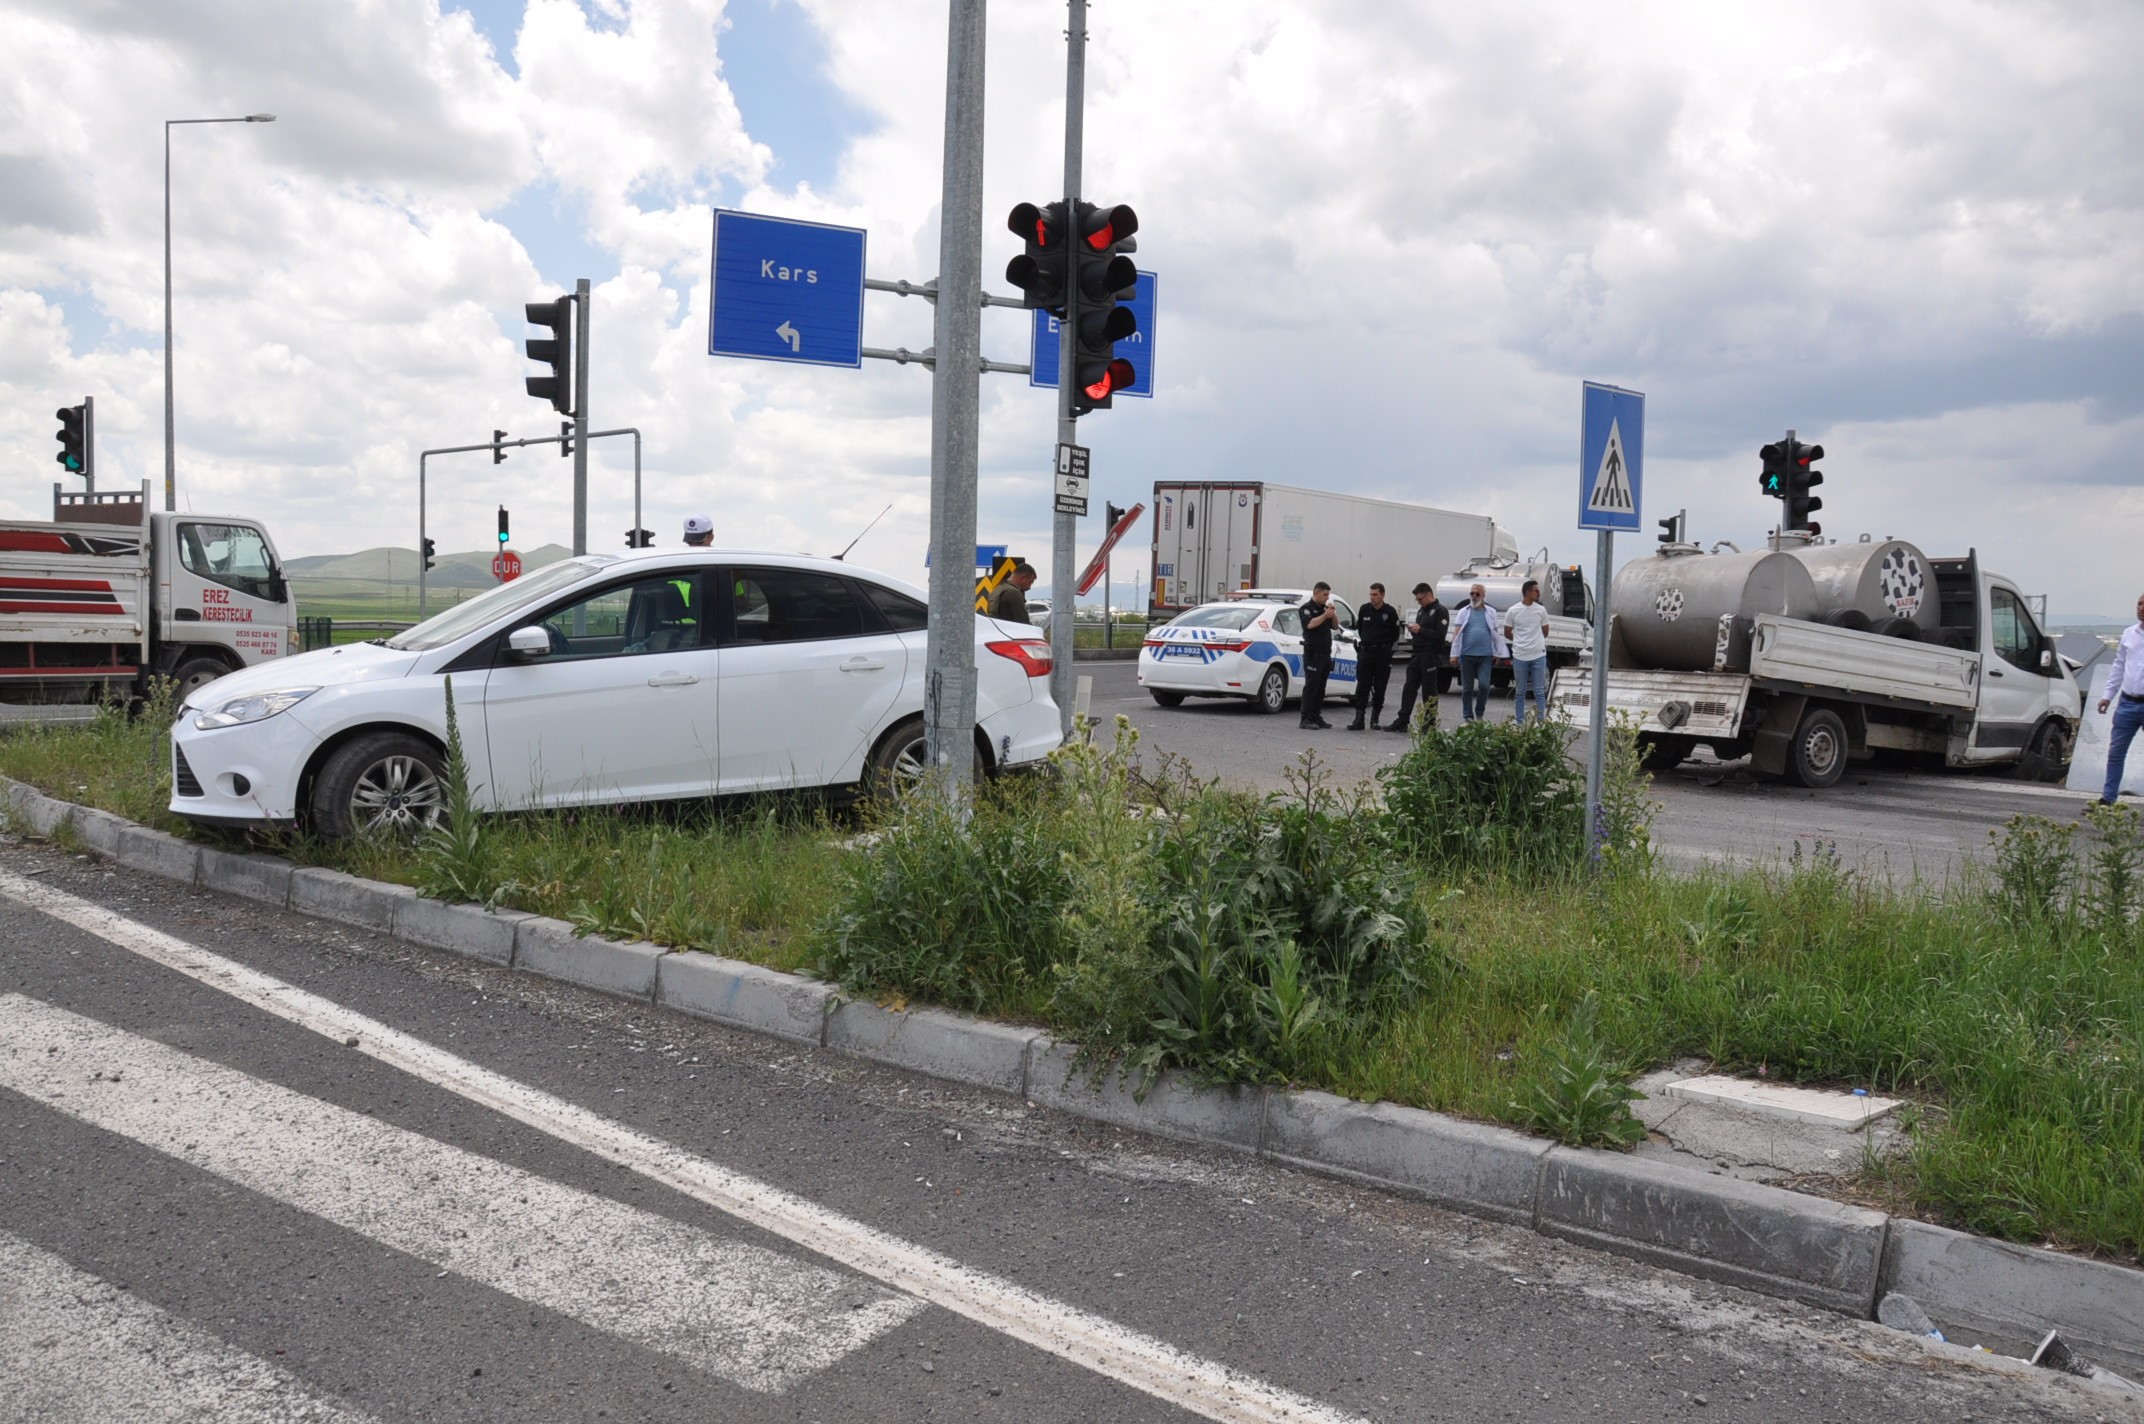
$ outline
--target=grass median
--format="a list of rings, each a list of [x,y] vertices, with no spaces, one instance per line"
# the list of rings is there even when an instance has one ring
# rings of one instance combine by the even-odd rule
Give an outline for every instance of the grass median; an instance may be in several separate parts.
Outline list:
[[[1909,1099],[1909,1148],[1851,1181],[1862,1194],[1962,1228],[2134,1262],[2144,1257],[2144,839],[2129,808],[2111,808],[2080,828],[2021,818],[2001,837],[1993,863],[1937,886],[1863,879],[1821,846],[1769,867],[1669,874],[1648,855],[1646,788],[1624,741],[1610,764],[1604,867],[1585,863],[1583,798],[1558,730],[1483,725],[1428,733],[1374,785],[1338,786],[1307,762],[1287,794],[1262,798],[1194,779],[1120,729],[1111,744],[1061,752],[1055,773],[992,784],[963,818],[916,800],[866,827],[800,804],[476,818],[424,845],[283,843],[295,859],[564,918],[585,928],[821,973],[860,997],[937,1004],[1046,1026],[1139,1075],[1177,1067],[1216,1081],[1294,1083],[1445,1111],[1601,1146],[1631,1140],[1630,1077],[1686,1057],[1781,1081],[1860,1087]],[[167,829],[168,766],[161,720],[108,717],[86,727],[28,730],[0,739],[0,773]]]

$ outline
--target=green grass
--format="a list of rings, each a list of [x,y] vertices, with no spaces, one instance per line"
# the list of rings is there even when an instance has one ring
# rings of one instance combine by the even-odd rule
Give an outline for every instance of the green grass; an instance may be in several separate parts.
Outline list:
[[[2137,921],[2143,841],[2131,809],[2101,813],[2087,829],[2014,822],[1991,865],[1940,887],[1862,879],[1823,853],[1764,868],[1671,875],[1644,854],[1643,782],[1625,760],[1610,771],[1620,853],[1592,875],[1571,843],[1569,790],[1533,733],[1497,727],[1424,736],[1378,788],[1334,788],[1310,765],[1289,795],[1263,799],[1200,783],[1124,738],[1114,749],[1063,754],[1057,774],[995,784],[962,820],[918,802],[856,841],[856,826],[799,805],[482,818],[452,846],[281,844],[296,859],[559,917],[588,929],[829,974],[855,993],[1042,1023],[1145,1071],[1180,1065],[1208,1079],[1300,1083],[1603,1143],[1628,1135],[1618,1089],[1635,1074],[1691,1056],[1735,1072],[1905,1096],[1914,1127],[1904,1156],[1871,1172],[1867,1188],[1928,1218],[2005,1238],[2144,1260],[2144,938]],[[0,770],[49,792],[168,828],[164,710],[0,737]]]

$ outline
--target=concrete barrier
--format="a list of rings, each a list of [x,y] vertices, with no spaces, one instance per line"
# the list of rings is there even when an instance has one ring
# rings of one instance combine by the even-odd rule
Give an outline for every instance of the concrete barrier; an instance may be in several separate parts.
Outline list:
[[[1538,1207],[1539,1231],[1706,1278],[1869,1318],[1873,1313],[1887,1217],[1880,1213],[1757,1184],[1608,1152],[1556,1148],[1545,1158]]]
[[[1404,1189],[1468,1213],[1528,1226],[1534,1225],[1541,1167],[1552,1144],[1505,1129],[1462,1121],[1389,1103],[1364,1104],[1314,1090],[1266,1094],[1264,1152],[1273,1159],[1390,1188]]]
[[[818,1045],[824,1042],[825,1016],[833,992],[823,983],[712,955],[694,952],[667,955],[659,962],[655,1002],[689,1016],[744,1028],[793,1041]]]
[[[1220,1145],[1251,1153],[1259,1151],[1265,1121],[1264,1089],[1255,1087],[1201,1088],[1179,1071],[1161,1074],[1141,1095],[1136,1081],[1113,1069],[1097,1076],[1076,1063],[1077,1048],[1038,1034],[1030,1047],[1026,1095],[1034,1103],[1155,1135]]]
[[[1037,1031],[989,1022],[934,1009],[890,1010],[861,1000],[842,1002],[825,1020],[826,1047],[940,1077],[1019,1095],[1023,1091],[1029,1047]]]
[[[89,807],[74,807],[68,821],[74,836],[86,849],[109,858],[116,858],[120,834],[133,824],[115,815]]]
[[[653,1000],[658,974],[658,961],[665,957],[664,949],[646,942],[616,942],[597,937],[578,937],[570,923],[547,917],[531,916],[518,921],[514,929],[513,965],[518,969],[612,995],[641,1000]]]
[[[414,896],[396,906],[391,932],[398,939],[463,955],[501,966],[512,965],[517,923],[532,916],[516,911],[489,911],[475,904],[451,904]]]
[[[396,906],[417,898],[414,888],[380,883],[321,868],[303,868],[292,872],[289,907],[297,912],[383,933],[391,932]]]
[[[288,907],[293,869],[288,862],[271,856],[237,853],[204,847],[199,854],[198,880],[201,886],[279,907]]]
[[[200,850],[193,844],[143,827],[130,825],[120,833],[113,859],[126,867],[190,885],[197,881]]]

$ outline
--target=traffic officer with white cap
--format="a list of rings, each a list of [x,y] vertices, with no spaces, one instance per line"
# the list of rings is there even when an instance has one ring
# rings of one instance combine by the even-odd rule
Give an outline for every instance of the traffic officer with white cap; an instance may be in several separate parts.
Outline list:
[[[685,519],[683,529],[683,543],[689,547],[710,547],[712,542],[713,524],[710,516],[703,514],[693,514]]]

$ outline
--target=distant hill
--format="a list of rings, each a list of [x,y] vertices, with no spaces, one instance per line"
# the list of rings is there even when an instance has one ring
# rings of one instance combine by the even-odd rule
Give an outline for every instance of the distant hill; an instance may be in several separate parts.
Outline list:
[[[344,555],[318,555],[284,560],[285,571],[297,588],[300,599],[393,593],[416,588],[419,557],[414,549],[382,546]],[[497,583],[490,570],[495,550],[438,554],[425,582],[433,589],[484,589]],[[572,557],[567,547],[551,544],[520,552],[525,572]]]

